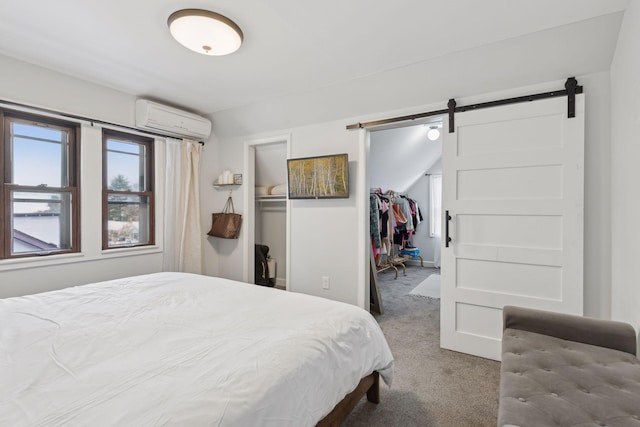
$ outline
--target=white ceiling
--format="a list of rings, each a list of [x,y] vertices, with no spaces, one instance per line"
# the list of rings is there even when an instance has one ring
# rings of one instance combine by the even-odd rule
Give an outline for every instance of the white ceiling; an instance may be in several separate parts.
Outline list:
[[[285,142],[281,143],[259,145],[255,147],[255,186],[273,186],[285,183],[287,182],[287,146]]]
[[[370,187],[375,188],[381,188],[384,193],[389,190],[404,193],[440,159],[442,154],[442,130],[439,138],[435,141],[431,141],[427,138],[428,124],[410,126],[388,129],[371,132],[370,137],[370,156],[368,165]]]
[[[369,92],[380,89],[378,78],[386,75],[401,79],[407,73],[434,69],[434,76],[422,75],[436,90],[443,76],[452,81],[472,68],[456,62],[464,52],[467,58],[487,49],[488,55],[507,55],[518,50],[525,59],[527,49],[553,64],[545,74],[524,60],[511,64],[529,77],[518,82],[524,84],[565,72],[594,72],[611,62],[621,15],[610,15],[624,10],[628,0],[394,0],[327,0],[314,2],[295,0],[115,0],[101,1],[79,0],[0,0],[0,53],[138,96],[151,98],[206,114],[219,113],[217,117],[234,122],[239,114],[251,114],[251,106],[264,105],[262,112],[280,113],[278,102],[285,100],[292,106],[297,98],[338,91],[359,97],[358,84],[366,84]],[[165,22],[171,13],[182,8],[205,8],[224,14],[236,22],[244,32],[244,44],[237,53],[225,57],[207,57],[187,50],[172,39]],[[345,105],[341,114],[352,115],[366,113],[362,107],[376,103],[338,102],[335,106]],[[501,85],[491,83],[490,73],[485,76],[487,89]]]

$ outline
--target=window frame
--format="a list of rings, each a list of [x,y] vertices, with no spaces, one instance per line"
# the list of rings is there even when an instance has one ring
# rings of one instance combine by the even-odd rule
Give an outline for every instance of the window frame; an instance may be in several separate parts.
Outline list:
[[[80,128],[79,124],[55,118],[0,108],[0,160],[2,184],[0,191],[0,205],[4,208],[0,209],[0,260],[40,257],[46,255],[53,255],[75,253],[81,252],[80,192]],[[13,245],[11,228],[12,220],[12,200],[11,196],[13,192],[46,193],[68,193],[71,197],[71,207],[69,215],[68,233],[67,238],[71,248],[12,254]],[[11,160],[13,156],[13,144],[11,140],[11,129],[10,122],[44,126],[67,131],[68,135],[68,156],[66,163],[67,185],[58,187],[23,185],[12,183],[13,165]]]
[[[429,223],[430,230],[429,233],[430,237],[442,237],[442,174],[432,174],[429,178],[429,199],[430,205],[429,210],[430,214]],[[437,199],[435,194],[436,190],[438,191],[439,199]]]
[[[138,247],[155,246],[155,173],[154,166],[155,162],[154,149],[154,139],[111,129],[102,129],[102,234],[102,251],[108,251]],[[109,246],[108,221],[108,198],[110,194],[128,195],[147,197],[148,203],[148,238],[146,243],[142,243],[113,246]],[[127,191],[109,190],[108,167],[108,139],[114,139],[146,146],[146,164],[144,165],[145,177],[145,187],[144,191]]]

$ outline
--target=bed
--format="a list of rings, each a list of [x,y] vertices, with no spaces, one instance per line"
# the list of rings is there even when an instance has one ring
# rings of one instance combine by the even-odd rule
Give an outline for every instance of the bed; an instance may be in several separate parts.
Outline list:
[[[0,300],[0,425],[23,426],[90,426],[108,425],[131,426],[184,425],[247,426],[308,426],[337,424],[366,391],[370,400],[377,400],[377,374],[389,385],[392,380],[393,358],[379,326],[369,313],[350,305],[311,296],[281,291],[224,279],[183,273],[157,273],[74,287],[35,295]]]

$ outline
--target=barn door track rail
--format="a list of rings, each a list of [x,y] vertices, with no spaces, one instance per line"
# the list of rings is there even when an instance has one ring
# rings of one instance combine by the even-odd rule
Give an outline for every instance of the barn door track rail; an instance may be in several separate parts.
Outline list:
[[[554,91],[509,98],[464,106],[458,106],[454,98],[449,99],[446,109],[437,110],[415,114],[367,122],[360,122],[346,126],[346,130],[367,128],[387,124],[415,120],[433,116],[445,115],[449,115],[449,133],[455,133],[455,113],[458,113],[505,105],[533,101],[550,98],[567,96],[567,108],[568,118],[575,117],[575,95],[583,93],[583,87],[579,85],[575,77],[570,77],[565,81],[564,90]]]

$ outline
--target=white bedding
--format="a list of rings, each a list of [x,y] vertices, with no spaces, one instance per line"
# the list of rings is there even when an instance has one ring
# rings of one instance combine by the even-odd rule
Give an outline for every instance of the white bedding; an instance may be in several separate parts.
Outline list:
[[[366,375],[377,369],[387,384],[391,382],[393,358],[379,326],[369,314],[360,308],[319,298],[217,278],[179,273],[159,273],[65,289],[36,295],[0,300],[0,426],[71,426],[148,426],[173,425],[196,426],[314,426]]]

